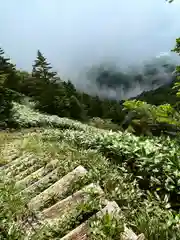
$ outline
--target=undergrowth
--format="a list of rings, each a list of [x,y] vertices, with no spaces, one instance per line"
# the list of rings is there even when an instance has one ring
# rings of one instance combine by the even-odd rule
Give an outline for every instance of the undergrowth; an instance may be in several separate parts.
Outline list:
[[[151,240],[158,239],[163,240],[176,239],[180,239],[180,217],[179,213],[180,175],[180,167],[179,158],[180,148],[178,143],[178,139],[174,140],[162,137],[157,138],[137,137],[129,133],[113,132],[88,126],[79,122],[47,116],[41,114],[32,112],[30,114],[28,109],[22,111],[20,110],[16,116],[20,116],[18,122],[21,127],[34,126],[32,127],[45,126],[41,123],[45,120],[48,128],[42,128],[39,130],[35,130],[10,133],[5,133],[1,135],[7,143],[12,142],[11,139],[17,138],[21,141],[16,142],[16,148],[20,151],[30,152],[41,158],[58,159],[62,175],[64,175],[80,165],[84,166],[88,171],[87,176],[74,183],[69,191],[63,197],[63,198],[86,185],[90,183],[98,183],[104,191],[106,198],[117,202],[123,213],[124,218],[124,222],[138,234],[144,233],[146,238]],[[17,239],[23,239],[23,230],[17,223],[17,219],[28,212],[23,202],[19,198],[14,200],[15,190],[12,183],[10,186],[5,182],[1,180],[0,197],[0,203],[1,209],[0,213],[1,239]],[[114,222],[109,218],[104,220],[104,223],[98,222],[90,225],[92,239],[114,239],[114,234],[122,230],[122,222],[110,224],[115,228],[107,231],[109,226],[105,221]],[[63,220],[59,225],[58,231],[70,231],[64,226],[73,226],[76,217],[77,211],[71,214],[71,219]],[[39,239],[54,239],[55,233],[48,237],[41,233],[36,233]],[[49,126],[55,126],[59,128],[58,130]],[[55,125],[51,124],[53,120],[57,123]],[[94,208],[89,207],[92,213]],[[3,140],[0,144],[4,147]],[[109,237],[107,232],[112,235]]]

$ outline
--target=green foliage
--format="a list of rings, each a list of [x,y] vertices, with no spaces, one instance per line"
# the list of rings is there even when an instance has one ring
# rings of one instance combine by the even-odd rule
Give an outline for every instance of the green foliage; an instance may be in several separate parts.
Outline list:
[[[162,197],[166,194],[168,194],[170,198],[170,201],[174,207],[178,203],[180,182],[179,183],[180,175],[180,164],[178,159],[179,145],[169,139],[157,139],[139,138],[134,136],[130,134],[125,134],[108,132],[96,131],[97,132],[85,130],[87,132],[81,131],[82,132],[72,131],[61,132],[57,133],[53,132],[52,134],[59,134],[60,139],[64,138],[69,141],[76,143],[80,147],[90,148],[97,149],[108,157],[111,161],[115,162],[120,166],[130,173],[133,173],[134,177],[139,183],[142,188],[147,190],[149,189],[153,192],[157,190]]]
[[[164,122],[173,123],[173,122],[178,124],[179,123],[175,121],[177,120],[178,121],[180,116],[170,104],[167,104],[156,106],[148,104],[145,102],[140,101],[136,100],[128,100],[123,103],[124,109],[125,110],[131,111],[136,114],[136,117],[140,119],[144,117],[146,121],[150,121],[153,123],[160,122]]]
[[[5,55],[4,51],[0,48],[0,84],[6,88],[10,88],[16,90],[17,88],[18,83],[19,79],[16,73],[15,65],[13,65],[10,61],[10,59],[5,57]]]
[[[17,100],[17,102],[20,98],[20,94],[10,89],[16,89],[18,82],[18,78],[16,74],[15,66],[11,63],[10,64],[10,59],[5,57],[5,55],[4,51],[0,48],[0,128],[12,127],[12,100]]]
[[[179,91],[180,87],[180,82],[176,82],[174,85],[173,89],[178,89]],[[177,92],[177,97],[180,97],[180,91]],[[179,78],[178,79],[179,81]]]
[[[83,165],[88,170],[88,174],[78,182],[72,186],[72,191],[68,192],[63,198],[80,189],[89,183],[96,182],[101,186],[104,191],[106,199],[117,202],[124,216],[116,219],[108,215],[101,219],[94,219],[89,223],[90,227],[90,238],[95,239],[116,239],[117,235],[123,230],[122,222],[127,224],[137,233],[143,232],[148,240],[161,239],[163,240],[176,239],[180,236],[178,227],[179,221],[178,212],[173,211],[169,205],[171,201],[167,194],[161,194],[161,190],[154,191],[153,188],[159,187],[163,187],[163,181],[168,175],[174,179],[173,172],[176,172],[176,179],[179,179],[178,170],[178,166],[173,168],[167,157],[173,146],[169,144],[171,140],[158,138],[153,139],[136,137],[131,134],[114,133],[90,127],[79,122],[68,120],[69,130],[42,129],[25,132],[17,133],[20,139],[25,139],[17,144],[17,149],[24,152],[33,152],[39,159],[46,155],[51,159],[59,159],[61,174],[65,175],[79,165]],[[34,239],[53,239],[67,233],[94,213],[94,210],[99,210],[99,204],[93,194],[87,204],[82,204],[67,218],[62,218],[58,224],[52,228],[48,227],[37,233]],[[137,183],[142,187],[139,181],[145,179],[143,172],[157,177],[149,180],[155,185],[150,187],[151,194],[144,190],[140,190]],[[131,166],[131,160],[137,168],[143,170],[136,175],[136,171],[130,170]],[[15,204],[6,208],[6,215],[12,207],[16,213]],[[162,154],[161,163],[157,164],[157,157]],[[179,145],[174,142],[177,148],[173,150],[178,154],[179,150]],[[16,133],[9,135],[9,139],[15,138]],[[6,222],[7,226],[11,226],[11,219]],[[12,190],[11,199],[16,196]],[[7,199],[7,205],[8,207],[11,202]],[[9,191],[5,186],[3,191]],[[110,153],[108,158],[103,156]],[[146,152],[146,159],[143,151]],[[163,140],[168,140],[165,144]],[[178,162],[174,161],[174,166]],[[160,180],[160,186],[157,181]],[[144,160],[147,165],[143,164]],[[63,125],[63,118],[61,120]],[[19,207],[23,205],[19,204]]]
[[[12,72],[13,69],[14,71],[14,66],[11,62],[10,64],[10,59],[5,57],[5,53],[1,47],[0,50],[0,74],[6,74]]]
[[[162,240],[167,239],[165,240],[174,239],[180,239],[180,238],[177,234],[179,231],[178,227],[179,221],[179,214],[175,215],[170,211],[165,211],[164,209],[159,207],[159,201],[156,200],[152,198],[148,198],[148,200],[145,200],[142,205],[143,205],[136,214],[135,220],[134,221],[134,225],[138,227],[137,231],[140,232],[142,231],[148,240]]]
[[[177,140],[171,140],[168,138],[164,139],[163,137],[159,138],[150,138],[136,137],[129,133],[113,132],[95,128],[84,124],[63,118],[62,119],[55,116],[51,116],[40,114],[20,105],[14,105],[14,112],[17,112],[14,116],[14,121],[16,121],[19,126],[31,126],[35,127],[44,126],[54,126],[63,129],[69,129],[69,131],[51,131],[47,133],[49,137],[62,139],[63,138],[78,145],[80,147],[90,148],[99,150],[101,152],[110,159],[126,169],[129,173],[133,173],[134,178],[139,182],[140,186],[144,189],[149,189],[153,191],[158,191],[162,197],[166,194],[168,194],[170,198],[170,202],[174,205],[179,201],[180,173],[180,165],[178,157],[180,150]],[[165,105],[162,112],[168,113],[172,109]]]
[[[92,220],[90,223],[90,229],[91,231],[89,235],[91,240],[101,240],[105,239],[112,240],[119,240],[121,235],[124,230],[124,226],[123,221],[124,219],[120,216],[116,217],[111,214],[106,213],[103,217],[100,218],[96,217],[93,222]]]
[[[0,88],[0,128],[5,128],[10,127],[12,120],[12,101],[13,95],[11,95],[11,94],[8,90],[1,87]]]
[[[48,83],[49,81],[54,79],[54,77],[58,74],[55,72],[49,71],[53,68],[50,66],[50,62],[49,64],[46,59],[40,51],[38,49],[37,55],[37,59],[35,60],[35,64],[33,65],[32,76],[33,76],[38,79],[42,79],[42,81],[44,81]]]
[[[180,66],[177,66],[176,69],[177,78],[177,82],[175,83],[173,88],[176,89],[177,89],[177,97],[180,97],[180,81],[179,83],[180,79]],[[174,49],[171,51],[176,52],[180,57],[180,38],[177,38],[176,40],[176,44]]]
[[[13,112],[12,110],[13,116],[12,114],[14,124],[19,128],[39,127],[47,126],[48,127],[55,127],[64,129],[67,128],[71,127],[74,129],[85,129],[88,127],[84,124],[80,124],[82,123],[78,122],[65,118],[59,118],[58,116],[52,115],[47,115],[40,113],[37,111],[33,110],[33,108],[23,105],[20,104],[16,102],[13,102]]]
[[[176,134],[178,133],[176,132],[180,130],[180,125],[179,121],[180,119],[180,115],[170,104],[166,104],[157,106],[148,104],[144,102],[137,100],[131,100],[123,102],[123,105],[128,115],[127,114],[125,121],[123,123],[129,125],[126,127],[132,126],[132,127],[136,133],[141,134],[148,134],[146,135],[152,134],[159,135],[162,133],[170,134],[171,132]]]
[[[0,239],[14,240],[19,239],[23,239],[24,235],[23,229],[21,225],[17,223],[17,218],[18,220],[22,219],[23,215],[25,216],[25,212],[27,211],[25,207],[25,204],[19,196],[17,196],[17,189],[15,189],[14,184],[14,183],[9,184],[9,185],[4,183],[1,175],[0,184]]]
[[[123,130],[122,127],[121,127],[117,124],[113,123],[111,119],[103,119],[96,117],[93,118],[88,121],[88,124],[91,126],[97,127],[96,128],[109,130],[116,131]]]
[[[6,74],[2,72],[0,74],[0,85],[3,86],[7,78],[7,74]]]
[[[70,100],[71,116],[72,118],[81,120],[82,119],[85,117],[85,112],[82,105],[81,104],[77,98],[73,95],[72,95],[69,100]]]

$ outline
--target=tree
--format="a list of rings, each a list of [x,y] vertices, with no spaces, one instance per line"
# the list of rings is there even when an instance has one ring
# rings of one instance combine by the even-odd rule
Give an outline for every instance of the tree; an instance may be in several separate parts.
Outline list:
[[[70,108],[70,114],[72,118],[80,120],[84,119],[85,116],[83,106],[80,102],[76,97],[77,96],[72,95],[69,100]]]
[[[47,62],[47,60],[39,50],[38,49],[37,55],[37,59],[35,60],[35,64],[33,65],[32,76],[37,78],[38,79],[43,79],[44,81],[44,82],[48,83],[49,81],[54,80],[54,79],[57,74],[56,72],[50,71],[52,68],[50,65],[51,64]]]
[[[15,78],[16,72],[15,66],[11,63],[10,64],[10,59],[5,57],[5,53],[3,49],[1,47],[0,50],[0,84],[6,87],[11,88],[11,86],[15,85],[16,82],[17,84],[17,81],[15,81],[15,84],[14,81],[15,80],[18,80]]]
[[[173,88],[176,89],[177,89],[177,96],[180,97],[180,66],[177,66],[176,69],[177,82],[174,84]],[[176,40],[176,44],[174,49],[171,51],[176,52],[180,57],[180,38],[177,38]]]
[[[12,95],[8,93],[7,89],[6,89],[1,86],[0,87],[0,128],[6,128],[9,124],[11,122],[12,116]]]
[[[69,97],[73,95],[77,95],[77,92],[75,87],[71,82],[69,79],[67,82],[63,82],[63,83],[64,88],[65,86],[66,92]]]
[[[9,72],[9,69],[10,71],[13,67],[13,66],[10,62],[9,63],[10,59],[5,57],[5,53],[3,49],[1,47],[0,50],[0,74],[2,73]]]
[[[13,97],[12,93],[6,88],[13,84],[14,79],[13,76],[15,76],[15,69],[14,65],[10,63],[10,59],[5,57],[5,54],[2,48],[0,48],[0,128],[5,127],[10,124],[12,115],[12,103]]]
[[[56,78],[57,73],[51,70],[53,68],[49,65],[51,64],[47,62],[47,60],[39,50],[37,52],[37,57],[33,66],[32,72],[32,76],[31,80],[34,82],[30,85],[33,87],[33,96],[35,100],[39,101],[40,105],[47,101],[42,98],[47,97],[48,99],[48,92],[51,91],[52,87],[51,85],[56,83],[57,77]],[[46,93],[46,96],[43,94]]]
[[[180,66],[177,66],[176,68],[177,82],[174,84],[173,89],[177,89],[177,96],[180,97]],[[180,37],[176,39],[176,43],[174,49],[171,50],[174,52],[176,52],[180,57]],[[175,0],[165,0],[168,1],[170,3],[171,3]]]

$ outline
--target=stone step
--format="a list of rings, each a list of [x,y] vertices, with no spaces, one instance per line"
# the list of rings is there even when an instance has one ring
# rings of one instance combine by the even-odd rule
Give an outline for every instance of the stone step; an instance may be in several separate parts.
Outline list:
[[[12,166],[15,167],[20,165],[23,161],[26,156],[27,158],[27,153],[16,153],[18,154],[14,154],[14,155],[11,160],[12,161],[10,161],[1,168],[3,168],[5,172],[7,172],[12,169],[13,169]]]
[[[23,194],[27,195],[32,198],[39,194],[39,193],[43,191],[49,187],[54,183],[59,180],[58,168],[56,169],[55,169],[49,173],[39,180],[28,187],[21,191],[22,194],[25,195]]]
[[[12,161],[13,163],[16,159],[20,157],[20,156],[19,152],[16,152],[12,153],[7,153],[10,155],[8,159],[4,154],[1,155],[1,159],[2,165],[0,165],[0,170],[3,170],[8,168],[8,167],[12,165]]]
[[[41,168],[43,164],[42,163],[41,161],[38,162],[37,160],[36,163],[28,168],[21,172],[17,175],[15,176],[15,180],[18,181],[22,180],[28,176],[29,176],[34,172]]]
[[[137,236],[133,231],[125,226],[124,227],[124,233],[122,233],[121,238],[123,240],[145,240],[145,238],[144,234],[141,234]]]
[[[34,172],[33,171],[30,175],[26,175],[26,177],[22,179],[22,175],[26,174],[24,171],[20,176],[18,175],[16,179],[18,179],[18,180],[15,185],[21,189],[27,188],[29,186],[33,184],[38,181],[44,177],[58,166],[59,161],[58,160],[54,160],[52,161],[45,166],[44,166],[40,168]],[[20,179],[22,180],[19,180]]]
[[[88,235],[88,220],[86,221],[70,232],[65,236],[62,238],[60,239],[63,240],[87,240],[88,238],[87,233]],[[117,211],[117,204],[114,202],[108,202],[108,203],[105,208],[104,208],[97,213],[96,215],[99,216],[103,216],[103,215],[107,213],[105,212],[111,213],[115,213],[113,212]]]
[[[82,189],[78,191],[72,195],[63,200],[58,202],[52,206],[46,209],[41,213],[47,218],[53,219],[63,215],[69,211],[71,209],[76,208],[77,205],[89,201],[88,196],[89,196],[88,192],[89,193],[93,192],[94,195],[95,193],[100,196],[102,196],[104,193],[102,189],[97,185],[92,183]]]
[[[60,240],[88,240],[88,219],[87,221],[83,223],[79,226],[70,232],[65,236]],[[120,211],[119,207],[116,202],[112,201],[114,202],[108,202],[105,208],[104,208],[96,214],[96,216],[101,217],[107,213],[109,214],[113,214],[115,215],[120,213]],[[125,231],[120,237],[119,235],[119,239],[124,240],[140,240],[140,239],[144,240],[146,239],[141,237],[143,237],[142,234],[138,236],[131,230],[126,227],[125,226]]]
[[[13,164],[13,165],[4,170],[4,173],[8,176],[12,176],[12,177],[17,175],[21,172],[25,170],[31,166],[37,164],[38,160],[39,161],[34,155],[30,154],[26,155],[23,159],[21,157],[18,163],[17,164]]]
[[[31,202],[28,203],[28,207],[33,210],[38,210],[44,207],[45,204],[49,201],[55,197],[57,200],[61,196],[66,192],[67,192],[70,186],[74,181],[78,180],[78,178],[86,174],[87,172],[87,171],[84,167],[80,166],[79,166],[71,172],[66,175],[58,181],[42,192],[38,195],[29,201]]]
[[[20,154],[20,150],[16,149],[18,148],[13,145],[15,144],[9,143],[11,144],[7,144],[3,147],[1,147],[1,156],[2,154],[3,158],[6,158],[6,163],[8,163],[4,165],[5,169],[7,167],[5,166],[12,162],[13,161],[17,158],[18,158]]]

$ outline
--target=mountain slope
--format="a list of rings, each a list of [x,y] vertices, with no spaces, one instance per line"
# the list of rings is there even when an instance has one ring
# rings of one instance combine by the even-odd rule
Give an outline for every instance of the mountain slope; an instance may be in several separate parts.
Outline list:
[[[56,156],[53,160],[47,157],[43,158],[41,154],[36,153],[24,146],[35,137],[29,134],[24,134],[22,139],[17,137],[9,146],[5,145],[3,149],[5,154],[4,158],[6,158],[7,151],[9,152],[8,156],[7,163],[1,167],[1,183],[8,187],[15,183],[16,199],[19,197],[26,203],[27,207],[25,211],[26,216],[19,215],[18,222],[17,219],[14,223],[21,231],[23,239],[36,239],[37,237],[41,239],[54,239],[57,237],[64,239],[89,239],[89,222],[96,212],[102,217],[106,215],[106,210],[110,214],[117,220],[119,217],[116,211],[120,211],[117,203],[106,199],[107,196],[98,184],[91,183],[90,175],[86,169],[76,163],[73,164],[78,166],[73,169],[73,165],[69,168],[65,168],[62,164],[61,160]],[[135,240],[139,239],[134,233],[119,221],[120,226],[122,230],[122,235],[119,231],[119,238],[121,234],[121,239],[131,239]],[[61,224],[66,224],[64,229],[62,228]],[[11,237],[12,240],[14,235],[10,235]],[[125,232],[123,234],[123,227]],[[76,222],[74,219],[76,216]]]
[[[177,190],[179,186],[179,161],[178,156],[180,152],[179,143],[173,140],[161,138],[136,137],[132,134],[105,130],[92,127],[77,121],[41,114],[25,106],[18,105],[14,106],[14,120],[22,127],[35,127],[27,129],[20,129],[12,132],[4,131],[0,133],[1,162],[0,181],[0,206],[3,206],[0,213],[1,239],[28,239],[23,236],[30,232],[30,239],[59,239],[68,234],[65,239],[73,239],[77,232],[84,240],[84,233],[88,231],[89,239],[118,239],[124,230],[131,229],[142,239],[142,232],[147,239],[172,239],[179,239],[180,234],[178,212],[179,194]],[[121,210],[119,215],[106,215],[100,219],[94,219],[93,215],[105,207],[112,210],[117,209],[117,205]],[[89,196],[84,195],[84,189],[87,185],[88,191]],[[88,230],[86,221],[92,216],[92,222],[88,222]],[[56,225],[52,223],[61,216]],[[73,178],[76,171],[77,179]],[[52,220],[49,226],[48,218]],[[62,211],[67,210],[67,214]],[[64,214],[68,217],[63,218]]]
[[[168,103],[172,105],[176,105],[178,99],[177,98],[176,94],[177,90],[176,89],[172,89],[175,82],[175,79],[173,82],[169,83],[166,84],[154,90],[149,90],[151,91],[144,92],[136,97],[135,99],[145,101],[148,103],[155,105],[159,105]]]

